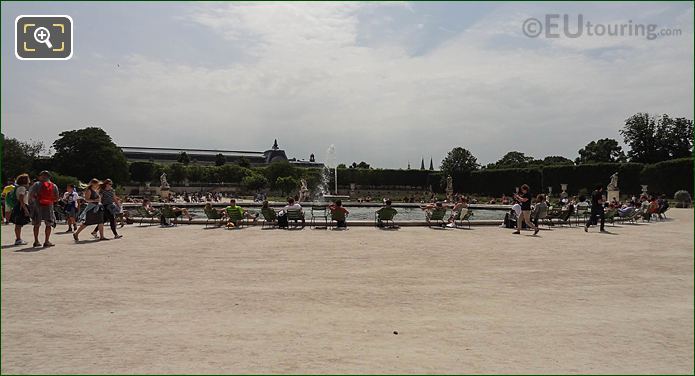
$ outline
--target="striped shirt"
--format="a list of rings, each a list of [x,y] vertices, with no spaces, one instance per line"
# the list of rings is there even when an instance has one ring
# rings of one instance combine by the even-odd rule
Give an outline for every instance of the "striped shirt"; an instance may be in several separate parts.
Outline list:
[[[114,203],[114,200],[115,194],[114,190],[102,190],[100,191],[101,195],[101,203],[106,206]]]

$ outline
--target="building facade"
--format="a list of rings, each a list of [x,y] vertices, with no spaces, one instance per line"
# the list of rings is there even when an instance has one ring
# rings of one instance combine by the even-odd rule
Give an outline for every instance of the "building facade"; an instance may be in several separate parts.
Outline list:
[[[208,149],[161,148],[149,147],[140,147],[122,146],[120,147],[129,162],[152,162],[164,164],[169,164],[177,162],[181,154],[185,152],[191,162],[206,165],[214,165],[220,154],[224,157],[226,163],[237,163],[244,158],[253,166],[263,166],[275,162],[288,162],[299,167],[310,167],[321,168],[325,165],[314,160],[313,153],[308,160],[292,158],[288,158],[285,151],[279,148],[276,139],[273,145],[270,149],[263,151],[216,150]]]

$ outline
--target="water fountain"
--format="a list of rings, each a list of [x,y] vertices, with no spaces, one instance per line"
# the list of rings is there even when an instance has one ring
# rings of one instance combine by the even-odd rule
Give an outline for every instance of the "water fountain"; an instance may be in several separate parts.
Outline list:
[[[337,199],[346,200],[350,197],[346,195],[338,195],[337,166],[335,155],[335,147],[332,143],[326,151],[326,154],[324,162],[325,167],[324,167],[322,175],[322,182],[318,189],[319,198],[323,201],[333,201]],[[331,195],[330,188],[331,173],[333,173],[334,187],[334,193]]]

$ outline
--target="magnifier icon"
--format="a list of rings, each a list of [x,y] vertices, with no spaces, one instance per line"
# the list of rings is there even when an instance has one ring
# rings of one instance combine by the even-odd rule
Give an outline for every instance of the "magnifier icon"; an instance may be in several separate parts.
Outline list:
[[[38,28],[34,30],[34,39],[39,43],[45,43],[48,48],[52,48],[52,44],[50,41],[50,33],[48,29],[44,27],[38,27]]]

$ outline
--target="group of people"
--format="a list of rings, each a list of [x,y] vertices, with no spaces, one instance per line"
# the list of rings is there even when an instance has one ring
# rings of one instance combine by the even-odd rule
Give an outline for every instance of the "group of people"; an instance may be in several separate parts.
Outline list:
[[[51,234],[57,223],[56,212],[59,208],[64,215],[68,226],[66,233],[72,233],[75,241],[79,241],[79,235],[87,226],[95,225],[91,235],[100,240],[108,240],[104,234],[104,223],[108,223],[115,239],[123,237],[117,231],[118,221],[123,228],[125,216],[121,200],[117,195],[113,187],[113,183],[109,178],[102,181],[93,178],[81,196],[73,184],[68,184],[62,196],[57,185],[51,181],[51,174],[47,171],[42,171],[33,183],[28,174],[21,174],[14,180],[9,182],[3,189],[2,193],[5,223],[13,223],[15,227],[15,245],[24,245],[28,244],[22,237],[22,226],[32,223],[34,239],[33,247],[50,247],[54,245],[50,240]],[[43,242],[38,241],[41,224],[45,225]]]
[[[28,174],[22,174],[5,186],[2,192],[4,221],[15,225],[16,245],[28,244],[22,238],[22,226],[33,224],[34,246],[51,247],[50,236],[56,225],[56,207],[60,207],[68,225],[67,233],[72,233],[75,241],[79,241],[79,236],[87,226],[95,226],[90,235],[100,240],[108,240],[104,234],[104,224],[108,223],[115,240],[122,237],[117,230],[119,222],[121,228],[128,217],[110,179],[101,180],[92,179],[80,195],[75,186],[69,183],[61,197],[58,188],[52,181],[48,171],[42,171],[33,182]],[[649,196],[644,194],[621,203],[615,198],[609,201],[605,199],[603,187],[598,185],[588,201],[581,197],[563,198],[560,202],[563,211],[571,213],[581,209],[590,213],[584,227],[587,232],[591,225],[598,225],[601,232],[605,231],[606,209],[617,216],[626,217],[637,214],[648,220],[654,215],[661,217],[670,205],[664,196]],[[519,234],[523,228],[530,228],[536,235],[539,231],[539,219],[545,218],[550,207],[543,193],[533,197],[527,184],[523,184],[517,192],[509,197],[503,196],[501,201],[513,204],[510,212],[505,216],[504,227],[515,228],[514,234]],[[212,203],[221,201],[222,193],[203,195],[185,193],[182,198],[187,202],[205,201],[205,214],[215,211],[218,218],[225,220],[228,228],[238,227],[243,220],[257,221],[259,213],[250,211],[238,205],[233,197],[230,204],[221,210],[213,208]],[[434,211],[451,208],[451,215],[444,221],[446,226],[453,227],[457,218],[462,218],[468,211],[470,199],[462,195],[455,195],[453,203],[436,201],[423,206],[428,224]],[[296,220],[304,221],[304,215],[297,197],[288,197],[286,205],[277,211],[269,207],[268,201],[264,200],[260,211],[266,219],[276,220],[279,227],[288,227],[288,214],[292,211],[300,213]],[[192,216],[187,209],[168,205],[169,215],[155,209],[147,198],[141,203],[146,213],[159,215],[161,226],[171,226],[168,218],[186,216],[190,222]],[[348,211],[342,204],[341,200],[337,200],[327,207],[338,228],[346,228]],[[384,199],[384,206],[376,211],[377,225],[381,226],[380,214],[390,213],[392,218],[396,212],[390,199]],[[39,241],[40,224],[45,224],[43,243]]]
[[[445,227],[455,227],[455,220],[464,216],[468,212],[469,198],[462,195],[459,195],[454,198],[455,202],[453,204],[445,203],[438,201],[422,206],[421,209],[425,211],[426,220],[428,224],[431,224],[432,217],[435,211],[444,210],[449,207],[451,208],[451,214],[446,221]]]

